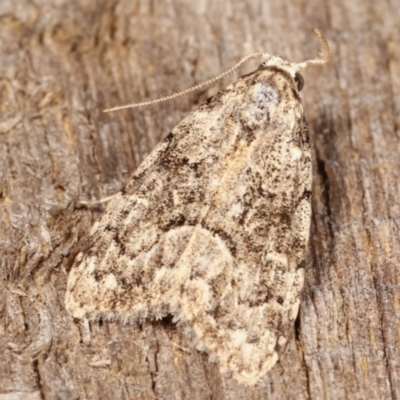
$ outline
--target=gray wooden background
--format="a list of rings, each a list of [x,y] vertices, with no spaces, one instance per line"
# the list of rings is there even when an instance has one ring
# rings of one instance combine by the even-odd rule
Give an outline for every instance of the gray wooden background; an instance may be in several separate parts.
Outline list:
[[[400,0],[328,0],[215,0],[102,0],[38,0],[0,1],[0,400],[78,399],[400,399],[399,193],[400,59]],[[248,388],[220,375],[216,365],[208,361],[208,356],[186,347],[184,339],[174,326],[160,322],[147,322],[139,326],[102,322],[86,324],[71,318],[64,309],[64,296],[69,268],[102,209],[76,208],[79,199],[98,199],[118,191],[147,154],[187,113],[210,95],[216,88],[148,108],[104,114],[101,109],[131,101],[139,101],[213,75],[249,53],[262,50],[297,62],[314,57],[321,51],[318,41],[309,31],[316,26],[329,38],[332,54],[329,65],[309,67],[303,74],[306,83],[302,93],[313,145],[313,221],[307,277],[299,316],[289,344],[278,363],[255,388]]]

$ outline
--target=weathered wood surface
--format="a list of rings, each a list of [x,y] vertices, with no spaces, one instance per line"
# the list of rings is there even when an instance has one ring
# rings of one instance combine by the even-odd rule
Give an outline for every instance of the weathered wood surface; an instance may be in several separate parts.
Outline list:
[[[366,1],[361,0],[299,1],[248,0],[244,1],[170,0],[54,1],[0,1],[0,328],[0,399],[379,399],[400,399],[400,282],[399,206],[400,46],[400,3],[394,0]],[[266,51],[298,62],[315,56],[321,47],[309,31],[314,27],[321,29],[331,42],[332,58],[326,67],[311,67],[303,73],[306,81],[303,96],[314,149],[313,222],[307,280],[294,335],[280,361],[255,388],[246,388],[221,375],[206,355],[186,348],[179,331],[167,323],[151,322],[136,326],[105,322],[85,324],[71,318],[64,309],[64,296],[69,268],[100,211],[75,207],[78,199],[96,199],[115,193],[149,152],[189,110],[205,99],[212,90],[144,109],[102,114],[104,107],[147,98],[210,76],[252,51]]]

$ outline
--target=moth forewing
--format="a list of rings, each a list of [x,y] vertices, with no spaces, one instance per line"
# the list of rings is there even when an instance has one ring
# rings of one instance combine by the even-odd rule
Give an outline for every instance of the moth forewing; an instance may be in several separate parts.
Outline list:
[[[308,241],[311,215],[311,161],[309,139],[303,108],[298,91],[299,80],[297,71],[310,63],[321,63],[319,59],[300,64],[293,64],[276,57],[269,57],[257,70],[237,80],[186,117],[154,150],[133,175],[124,189],[110,201],[103,215],[92,231],[89,246],[77,259],[70,273],[66,297],[66,307],[74,317],[96,319],[101,318],[133,322],[146,318],[157,319],[171,313],[193,347],[206,351],[218,362],[222,371],[227,371],[240,382],[253,385],[275,364],[289,336],[298,311],[300,294],[304,278],[304,259]]]

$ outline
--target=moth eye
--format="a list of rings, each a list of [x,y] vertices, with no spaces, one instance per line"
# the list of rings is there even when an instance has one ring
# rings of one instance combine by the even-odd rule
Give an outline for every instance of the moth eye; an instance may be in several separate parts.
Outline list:
[[[298,91],[301,91],[304,86],[304,79],[301,74],[300,74],[296,72],[295,74],[295,78],[294,79],[297,86]]]
[[[259,67],[263,67],[267,66],[267,62],[265,61],[263,61],[260,65]]]

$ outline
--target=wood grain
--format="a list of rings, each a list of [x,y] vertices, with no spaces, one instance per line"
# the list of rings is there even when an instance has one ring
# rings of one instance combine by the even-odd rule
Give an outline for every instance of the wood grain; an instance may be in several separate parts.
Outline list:
[[[0,399],[400,399],[399,341],[400,337],[399,154],[400,98],[400,8],[397,1],[291,0],[282,3],[269,0],[172,1],[122,0],[69,2],[65,0],[21,0],[17,3],[1,0],[0,9]],[[68,316],[63,304],[68,270],[101,210],[76,207],[80,199],[95,200],[117,192],[151,149],[192,109],[217,89],[151,107],[108,114],[101,113],[102,108],[147,98],[216,74],[239,58],[255,51],[270,52],[296,62],[315,57],[320,45],[309,31],[315,26],[328,37],[333,57],[327,66],[306,69],[303,97],[314,149],[313,222],[307,278],[300,313],[293,335],[280,361],[259,385],[250,389],[220,375],[217,366],[204,354],[188,349],[178,330],[167,322],[147,322],[139,326],[116,323],[83,323]]]

